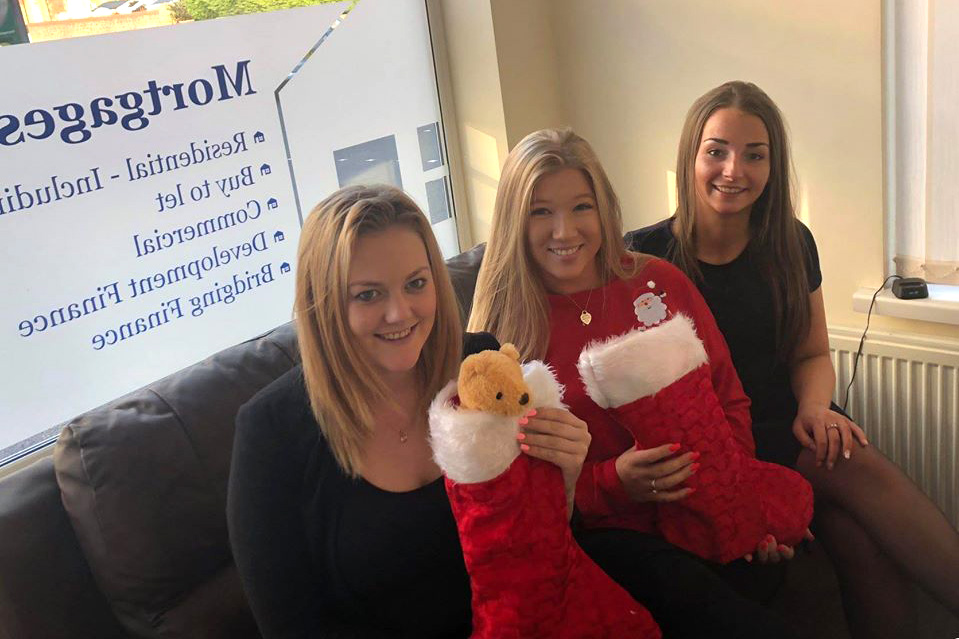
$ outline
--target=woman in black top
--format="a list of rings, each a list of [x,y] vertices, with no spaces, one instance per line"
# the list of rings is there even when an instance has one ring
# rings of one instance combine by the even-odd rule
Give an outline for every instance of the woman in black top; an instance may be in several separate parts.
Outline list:
[[[228,524],[235,560],[263,638],[463,638],[471,635],[470,589],[459,540],[439,468],[434,464],[427,437],[427,406],[439,389],[454,377],[459,366],[462,335],[456,301],[441,254],[424,215],[401,190],[385,187],[345,187],[319,204],[303,225],[298,254],[295,311],[302,364],[268,386],[242,408],[238,416],[228,496]],[[531,418],[527,427],[546,436],[526,453],[537,457],[557,453],[555,462],[574,486],[588,445],[586,426],[571,416],[567,422]]]
[[[631,249],[671,259],[697,283],[725,336],[746,393],[751,398],[758,457],[796,467],[811,483],[816,495],[815,529],[837,569],[849,628],[854,637],[916,637],[916,616],[908,586],[911,578],[954,612],[959,612],[959,535],[930,500],[892,463],[867,442],[864,431],[830,401],[836,378],[831,366],[817,250],[810,231],[795,218],[790,193],[790,161],[784,123],[776,106],[756,85],[732,81],[705,94],[691,106],[681,137],[677,167],[678,207],[674,217],[626,236]],[[773,560],[792,557],[792,549],[781,546],[769,550]]]

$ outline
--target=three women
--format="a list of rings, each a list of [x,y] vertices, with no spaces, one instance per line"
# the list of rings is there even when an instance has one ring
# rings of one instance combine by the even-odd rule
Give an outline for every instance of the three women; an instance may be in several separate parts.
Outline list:
[[[690,314],[711,361],[710,380],[739,447],[750,453],[754,434],[761,455],[798,468],[816,488],[818,528],[839,569],[851,625],[858,632],[904,632],[913,621],[902,592],[904,568],[945,602],[955,606],[959,540],[941,514],[886,460],[866,444],[862,431],[827,404],[832,387],[814,242],[791,215],[787,142],[778,112],[746,85],[705,95],[691,111],[683,135],[679,165],[680,209],[674,221],[635,238],[634,248],[668,256],[699,284],[706,302],[682,273],[664,262],[624,251],[616,195],[588,144],[569,132],[540,132],[521,142],[506,161],[498,193],[494,225],[478,285],[470,325],[515,343],[527,357],[546,357],[567,384],[572,413],[530,420],[524,440],[525,452],[558,463],[589,528],[578,540],[597,562],[651,610],[667,636],[789,636],[777,619],[733,594],[706,565],[663,541],[655,532],[653,503],[681,502],[692,494],[688,481],[698,470],[695,452],[668,444],[643,450],[590,400],[575,370],[576,356],[590,336],[608,336],[632,321],[656,323],[659,312]],[[458,313],[441,258],[424,217],[410,200],[394,189],[353,187],[339,191],[319,205],[303,227],[297,280],[297,320],[303,364],[263,391],[239,416],[230,489],[230,530],[238,566],[264,636],[468,636],[469,585],[451,514],[425,438],[425,406],[460,363]],[[792,556],[792,548],[764,538],[755,551],[762,561]],[[750,317],[762,325],[745,333],[760,340],[744,351],[735,330]],[[727,294],[741,283],[748,292],[743,300],[716,301],[713,288]],[[711,268],[745,263],[745,274],[711,276]],[[796,445],[781,436],[782,417],[792,412]],[[921,518],[923,533],[908,539],[901,524]],[[587,422],[593,442],[584,461]],[[736,370],[753,402],[752,416]]]

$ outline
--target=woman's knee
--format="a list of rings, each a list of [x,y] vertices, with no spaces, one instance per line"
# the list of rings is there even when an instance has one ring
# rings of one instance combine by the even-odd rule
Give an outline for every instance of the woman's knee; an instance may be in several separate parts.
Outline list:
[[[838,505],[827,503],[817,503],[813,524],[817,538],[837,567],[841,564],[843,573],[848,569],[867,571],[884,557],[884,553],[862,525],[847,511]]]
[[[857,447],[849,460],[841,459],[832,470],[817,464],[814,452],[804,449],[797,459],[796,468],[811,484],[815,494],[817,509],[822,500],[843,504],[849,497],[871,495],[884,495],[885,499],[905,487],[912,487],[912,482],[899,467],[873,446]]]

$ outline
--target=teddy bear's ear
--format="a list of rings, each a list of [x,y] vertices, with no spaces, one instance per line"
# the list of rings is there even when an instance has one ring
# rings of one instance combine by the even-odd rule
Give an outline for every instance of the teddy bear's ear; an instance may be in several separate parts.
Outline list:
[[[462,385],[475,378],[477,374],[476,365],[477,361],[475,355],[471,355],[462,362],[458,376],[459,384]]]
[[[519,361],[519,354],[517,350],[513,344],[509,343],[506,343],[501,346],[500,351],[504,354],[517,361]]]

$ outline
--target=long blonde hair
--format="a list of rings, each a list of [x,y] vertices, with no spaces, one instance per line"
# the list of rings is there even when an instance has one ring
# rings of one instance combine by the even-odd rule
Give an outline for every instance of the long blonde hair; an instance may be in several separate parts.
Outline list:
[[[569,129],[544,129],[528,135],[513,148],[504,164],[495,201],[491,232],[477,280],[469,326],[470,331],[490,331],[501,341],[514,343],[524,359],[544,357],[549,343],[549,315],[547,295],[542,279],[528,249],[527,234],[533,191],[538,180],[546,175],[568,168],[581,170],[594,191],[601,230],[601,245],[596,257],[599,272],[605,281],[615,276],[628,278],[638,266],[638,259],[625,260],[629,254],[623,244],[621,211],[618,199],[601,164],[588,142]]]
[[[700,281],[702,277],[696,256],[696,206],[695,165],[705,124],[716,110],[733,108],[757,117],[763,122],[769,137],[770,173],[765,189],[752,206],[749,223],[751,237],[747,250],[771,290],[777,322],[777,355],[784,360],[788,359],[797,345],[805,338],[809,329],[809,289],[806,267],[807,256],[803,247],[799,224],[795,216],[793,200],[793,178],[787,133],[783,117],[775,103],[756,84],[734,81],[720,85],[697,99],[688,111],[681,135],[677,160],[678,202],[675,227],[676,242],[672,246],[670,259],[694,281]]]
[[[424,413],[430,400],[456,373],[459,364],[462,336],[459,311],[443,258],[428,221],[412,199],[396,187],[382,186],[348,186],[333,193],[314,208],[303,225],[298,250],[295,299],[295,319],[306,388],[313,414],[339,465],[351,476],[357,476],[364,443],[373,430],[373,407],[378,402],[391,401],[383,380],[356,344],[349,326],[347,310],[349,266],[357,240],[364,235],[399,225],[414,232],[423,240],[432,272],[437,300],[435,322],[421,352],[416,368]]]

